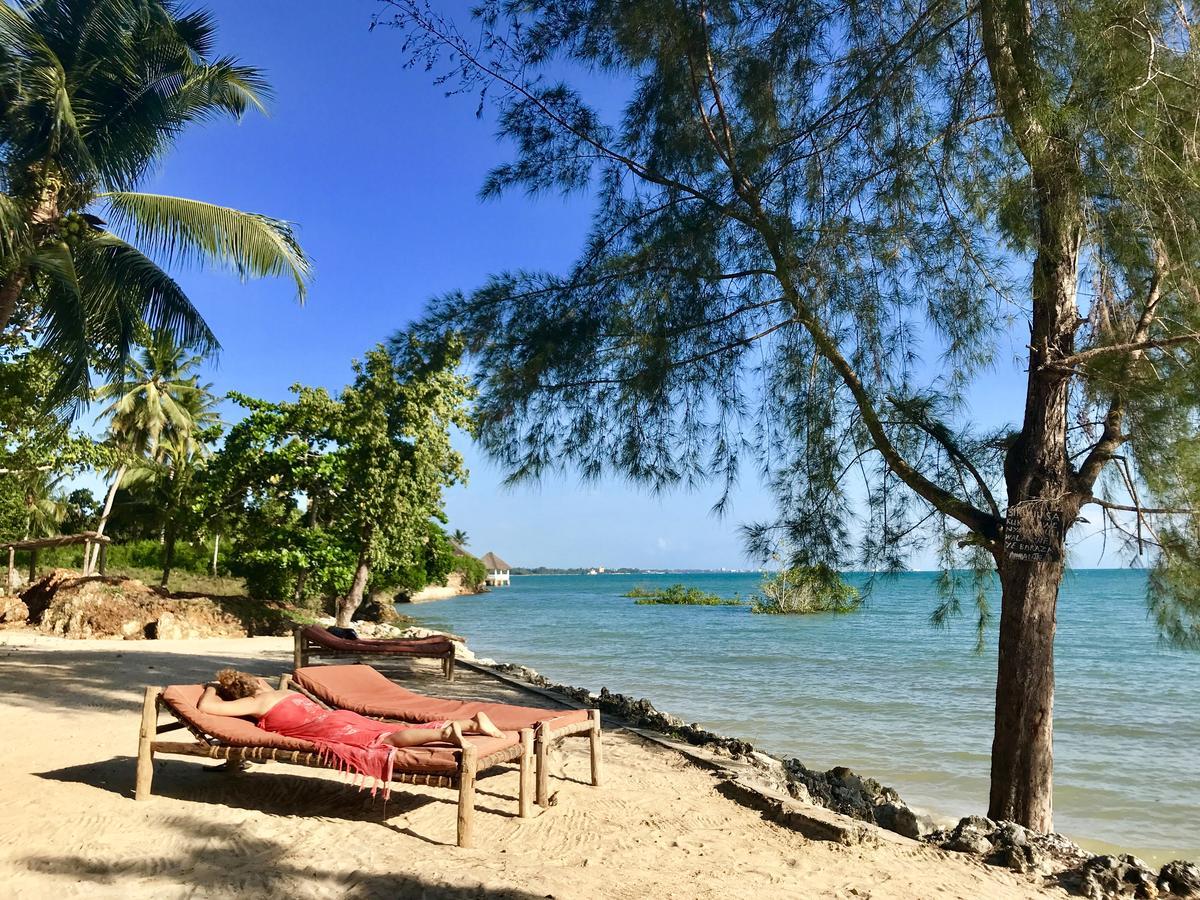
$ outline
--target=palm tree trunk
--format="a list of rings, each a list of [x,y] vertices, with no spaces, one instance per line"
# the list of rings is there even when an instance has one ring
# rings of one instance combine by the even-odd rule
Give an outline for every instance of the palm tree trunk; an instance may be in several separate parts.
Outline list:
[[[219,548],[221,537],[218,532],[214,537],[214,541],[211,565],[211,576],[217,577]]]
[[[0,335],[4,332],[10,322],[16,307],[16,302],[24,287],[28,277],[28,270],[19,270],[9,274],[0,286]]]
[[[164,566],[162,575],[160,585],[164,589],[168,588],[169,580],[173,568],[177,539],[177,535],[174,523],[172,522],[166,527],[164,535]]]
[[[103,535],[116,495],[127,468],[123,463],[116,471],[113,482],[108,492],[103,510],[96,529],[97,535]],[[84,575],[90,575],[96,566],[98,559],[101,542],[97,541],[90,559],[85,560]]]

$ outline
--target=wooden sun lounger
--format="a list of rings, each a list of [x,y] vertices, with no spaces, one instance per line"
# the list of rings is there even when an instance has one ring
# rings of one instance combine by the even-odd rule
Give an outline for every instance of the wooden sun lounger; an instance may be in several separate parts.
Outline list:
[[[601,722],[599,710],[559,710],[438,698],[409,691],[368,665],[331,665],[296,669],[289,683],[290,687],[329,707],[348,709],[370,717],[415,722],[469,718],[479,711],[485,712],[502,731],[518,731],[524,728],[533,728],[536,768],[536,802],[543,807],[549,803],[549,769],[546,758],[553,746],[568,737],[585,737],[589,740],[592,785],[599,786],[602,774]]]
[[[315,656],[339,659],[360,659],[365,656],[378,656],[398,658],[429,658],[442,660],[443,673],[448,681],[453,681],[455,672],[455,643],[446,636],[435,636],[413,639],[352,640],[338,637],[319,625],[299,625],[294,628],[294,667],[298,669],[308,666],[311,659]]]
[[[202,714],[195,706],[204,687],[193,685],[164,688],[146,687],[143,705],[137,759],[135,800],[150,799],[155,754],[192,756],[231,761],[278,762],[314,768],[336,770],[336,766],[324,762],[312,743],[267,732],[247,720]],[[457,846],[468,847],[472,841],[476,777],[488,769],[515,760],[519,760],[519,817],[528,818],[531,814],[529,781],[532,768],[533,730],[528,727],[504,738],[468,737],[471,745],[461,748],[444,745],[405,748],[396,752],[392,779],[393,783],[458,788]],[[196,739],[192,742],[160,741],[157,736],[178,729],[187,729]],[[158,725],[159,711],[168,713],[174,720]]]

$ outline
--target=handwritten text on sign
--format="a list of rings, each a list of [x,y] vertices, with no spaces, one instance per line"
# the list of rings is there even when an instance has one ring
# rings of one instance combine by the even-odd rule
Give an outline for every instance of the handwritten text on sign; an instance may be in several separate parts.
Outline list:
[[[1041,562],[1058,560],[1061,555],[1063,531],[1063,520],[1061,512],[1048,508],[1044,503],[1027,502],[1008,508],[1005,521],[1005,555],[1011,558]]]

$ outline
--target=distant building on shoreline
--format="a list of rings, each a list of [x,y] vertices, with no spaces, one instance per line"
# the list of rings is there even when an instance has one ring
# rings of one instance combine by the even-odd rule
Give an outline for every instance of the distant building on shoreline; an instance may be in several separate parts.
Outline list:
[[[511,566],[489,550],[481,559],[487,572],[486,583],[490,586],[510,586]]]

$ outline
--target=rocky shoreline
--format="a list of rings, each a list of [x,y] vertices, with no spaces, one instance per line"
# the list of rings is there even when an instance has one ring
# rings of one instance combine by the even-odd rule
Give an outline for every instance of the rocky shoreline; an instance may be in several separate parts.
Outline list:
[[[655,708],[649,700],[612,692],[603,686],[599,692],[554,682],[530,668],[476,657],[461,637],[451,636],[458,644],[458,659],[484,666],[582,706],[593,707],[636,728],[656,733],[752,768],[756,779],[777,793],[954,853],[965,854],[1089,898],[1200,898],[1200,865],[1178,859],[1155,870],[1133,855],[1092,855],[1061,834],[1039,834],[1012,823],[970,816],[945,829],[910,808],[894,789],[840,766],[824,771],[807,768],[799,759],[774,756],[756,749],[750,741],[719,734]],[[134,580],[102,577],[81,578],[69,571],[55,571],[25,592],[21,600],[7,596],[0,605],[0,625],[30,627],[62,636],[155,639],[287,632],[284,611],[232,610],[205,597],[168,597]],[[443,632],[385,622],[356,621],[352,625],[362,638],[423,637]]]
[[[967,816],[950,828],[933,828],[930,819],[918,815],[893,789],[841,766],[823,772],[807,768],[799,759],[778,757],[758,750],[747,740],[721,735],[656,709],[649,700],[634,698],[601,688],[600,693],[551,681],[527,666],[495,663],[495,670],[625,721],[635,727],[655,731],[718,755],[751,763],[769,785],[785,790],[789,796],[952,852],[974,856],[989,865],[1004,867],[1093,900],[1116,898],[1200,898],[1200,865],[1182,860],[1171,861],[1156,871],[1133,855],[1094,855],[1059,833],[1036,833],[1012,822],[996,822],[983,817]]]

